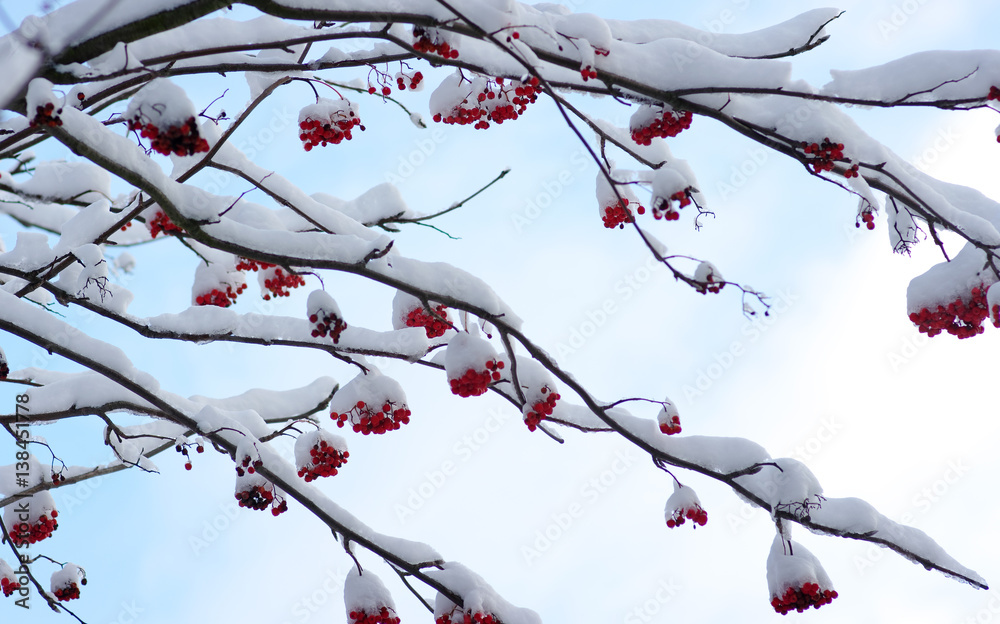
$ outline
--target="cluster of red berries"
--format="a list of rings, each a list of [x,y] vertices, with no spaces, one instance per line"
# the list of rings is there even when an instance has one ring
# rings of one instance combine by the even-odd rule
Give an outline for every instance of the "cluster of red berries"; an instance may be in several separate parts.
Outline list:
[[[603,223],[605,227],[611,229],[616,227],[623,228],[625,223],[631,223],[635,220],[629,207],[629,198],[622,198],[620,202],[604,207]],[[637,210],[642,215],[646,210],[640,205]]]
[[[406,327],[424,327],[427,338],[434,338],[442,336],[447,330],[451,328],[451,324],[447,320],[447,307],[442,304],[435,306],[434,311],[435,315],[427,314],[423,308],[419,307],[412,309],[406,316],[405,321]]]
[[[316,313],[309,316],[309,321],[315,325],[311,332],[312,337],[325,337],[329,335],[332,339],[333,343],[338,343],[341,335],[348,326],[345,321],[335,314],[329,314],[325,311],[321,309]]]
[[[698,292],[702,294],[711,293],[719,293],[726,283],[721,281],[717,282],[713,274],[709,274],[705,279],[704,283],[697,287]]]
[[[132,226],[132,222],[128,220],[120,229],[122,232],[126,231]]]
[[[694,507],[675,509],[671,517],[666,520],[666,524],[668,528],[673,528],[683,525],[688,518],[695,524],[699,526],[706,526],[708,515],[706,511],[698,505],[692,506]]]
[[[195,304],[199,306],[211,305],[225,308],[229,307],[246,288],[246,284],[242,283],[234,290],[232,285],[227,285],[225,293],[216,288],[206,294],[198,295],[195,299]]]
[[[256,510],[264,510],[270,505],[274,498],[273,494],[261,485],[255,485],[246,490],[236,492],[235,497],[238,501],[240,507],[245,507]]]
[[[867,229],[870,230],[874,230],[875,226],[874,219],[874,215],[873,211],[868,210],[861,212],[861,221],[856,221],[856,227],[860,229],[861,222],[864,222]]]
[[[489,129],[490,121],[500,124],[508,120],[515,120],[524,113],[528,105],[535,102],[540,92],[538,77],[533,77],[527,82],[512,81],[508,83],[501,77],[487,81],[484,90],[475,95],[471,94],[466,98],[447,115],[437,113],[432,117],[435,122],[457,125],[467,125],[474,124],[475,129]],[[470,103],[470,98],[474,101]]]
[[[782,597],[774,597],[770,603],[776,612],[784,615],[794,610],[800,613],[805,611],[811,606],[817,609],[824,605],[831,603],[833,599],[838,598],[838,593],[834,590],[820,590],[819,584],[806,582],[799,590],[790,586]]]
[[[987,96],[987,100],[1000,100],[1000,87],[995,86],[991,86],[989,92]]]
[[[679,220],[680,216],[679,209],[683,208],[691,204],[690,189],[687,189],[676,192],[666,199],[662,199],[654,205],[652,210],[654,218],[658,220],[673,221]],[[644,214],[644,208],[636,211],[640,214]],[[673,202],[678,202],[675,210]]]
[[[536,402],[528,413],[524,416],[524,420],[530,432],[535,431],[541,421],[552,414],[556,403],[561,397],[558,393],[550,392],[548,386],[543,386],[540,393],[549,395],[542,401]]]
[[[65,482],[66,478],[61,474],[63,473],[54,473],[56,472],[52,473],[52,483],[55,484],[62,482]]]
[[[440,35],[436,33],[432,34],[422,28],[414,27],[413,32],[415,39],[413,46],[414,50],[420,53],[435,53],[446,59],[453,59],[459,56],[458,51],[450,46]]]
[[[154,238],[161,233],[168,234],[174,232],[183,233],[183,229],[173,223],[167,215],[161,210],[154,215],[153,219],[149,222],[149,226],[151,237]]]
[[[455,607],[452,611],[441,616],[435,620],[435,624],[502,624],[502,621],[496,616],[489,613],[477,611],[471,612]]]
[[[417,89],[420,84],[423,80],[423,75],[419,70],[411,76],[401,72],[397,74],[395,78],[397,89],[401,91],[408,89],[413,90]],[[387,85],[383,85],[381,91],[383,95],[387,96],[392,92],[391,88]],[[369,86],[368,90],[369,94],[375,94],[377,89],[373,86]],[[407,80],[410,83],[407,85]]]
[[[639,145],[651,145],[652,139],[674,137],[690,127],[692,119],[691,111],[671,111],[663,110],[653,120],[650,124],[632,130],[632,139]]]
[[[343,427],[349,419],[352,423],[353,432],[358,432],[364,435],[375,434],[382,434],[392,430],[397,430],[403,425],[409,423],[411,412],[405,404],[395,408],[391,402],[387,402],[382,405],[380,410],[376,410],[370,407],[363,401],[359,401],[349,412],[341,413],[331,412],[331,418],[337,422],[338,427]]]
[[[161,130],[154,124],[150,122],[143,122],[141,116],[136,116],[135,118],[128,120],[128,131],[139,131],[142,138],[150,139],[152,149],[158,153],[165,155],[190,156],[197,153],[208,152],[210,148],[208,143],[205,139],[200,137],[195,118],[191,117],[179,126],[171,126],[165,130]]]
[[[479,371],[469,368],[459,379],[449,379],[452,393],[462,397],[479,396],[485,393],[492,382],[500,380],[501,376],[500,370],[504,368],[504,361],[488,360],[485,364],[485,370]]]
[[[67,601],[81,598],[80,597],[80,587],[74,582],[72,582],[67,585],[55,590],[53,593],[58,601]]]
[[[5,597],[10,597],[13,593],[21,588],[21,585],[15,580],[10,580],[6,577],[0,577],[0,589],[3,593]]]
[[[321,438],[310,450],[311,463],[298,469],[298,476],[304,478],[307,483],[321,477],[335,476],[338,472],[338,468],[348,461],[349,451],[341,452]]]
[[[346,118],[338,119],[319,120],[308,118],[300,122],[299,126],[302,131],[299,136],[305,151],[309,151],[317,145],[326,146],[331,143],[335,145],[343,141],[352,139],[352,131],[355,126],[359,126],[362,131],[366,130],[361,124],[360,118],[351,110]]]
[[[599,76],[596,71],[593,67],[589,65],[584,65],[580,71],[583,81],[587,81],[591,79],[595,79]]]
[[[22,523],[18,524],[11,533],[15,545],[21,546],[29,544],[34,544],[52,536],[53,531],[58,528],[58,524],[56,520],[59,511],[51,510],[51,519],[48,515],[43,514],[36,520],[34,524]]]
[[[854,164],[849,168],[845,171],[844,176],[846,178],[855,178],[859,177],[859,164]]]
[[[235,268],[239,271],[251,271],[255,272],[259,270],[265,270],[276,266],[276,265],[240,257]]]
[[[824,138],[823,144],[802,142],[801,147],[804,153],[813,157],[807,164],[816,174],[826,171],[832,171],[834,167],[834,161],[844,159],[843,152],[844,144],[840,143],[832,143],[829,138]]]
[[[290,296],[290,290],[306,284],[305,279],[299,275],[289,273],[287,274],[280,268],[266,269],[271,272],[271,277],[265,277],[264,284],[264,288],[271,292],[263,294],[263,300],[270,300],[272,295],[275,297],[286,297]]]
[[[186,461],[184,466],[186,470],[190,471],[193,467],[187,447],[180,445],[176,445],[175,450],[181,453],[186,457]],[[199,444],[196,446],[197,453],[203,453],[204,449],[203,445]],[[237,472],[242,476],[242,473],[240,473],[240,468],[237,468]],[[248,460],[250,458],[245,458]]]
[[[961,339],[973,337],[984,332],[983,321],[990,315],[986,297],[986,287],[981,285],[972,289],[970,302],[964,302],[960,296],[946,306],[938,305],[936,310],[932,311],[926,307],[909,315],[910,320],[916,324],[920,332],[932,337],[937,335],[944,331]],[[1000,323],[994,320],[994,324],[1000,327]]]
[[[393,610],[383,605],[379,611],[369,613],[364,610],[351,611],[349,614],[349,624],[400,624],[400,619]]]
[[[667,435],[672,435],[681,433],[682,429],[680,423],[679,415],[674,415],[665,422],[662,422],[658,425],[661,432]]]
[[[55,109],[54,103],[49,102],[44,105],[36,107],[36,114],[29,122],[30,127],[42,126],[55,127],[64,125],[61,119],[58,115],[62,112],[62,109]]]
[[[246,455],[242,459],[241,463],[236,465],[235,469],[238,476],[243,476],[246,474],[254,474],[257,468],[262,467],[262,461],[259,459],[255,460],[251,460],[250,456]]]

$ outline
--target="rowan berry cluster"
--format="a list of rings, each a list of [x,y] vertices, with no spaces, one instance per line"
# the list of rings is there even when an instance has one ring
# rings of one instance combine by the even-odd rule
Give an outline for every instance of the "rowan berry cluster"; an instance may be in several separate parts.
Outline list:
[[[811,606],[817,609],[824,605],[829,604],[839,595],[835,590],[820,590],[819,585],[815,583],[807,582],[800,588],[789,587],[783,596],[772,598],[771,604],[777,613],[784,615],[794,610],[800,613],[805,611]]]
[[[459,54],[457,50],[451,47],[437,31],[429,31],[419,27],[414,27],[413,34],[415,41],[413,45],[414,50],[420,53],[432,53],[437,54],[444,58],[449,59],[457,58]]]
[[[309,320],[314,326],[311,332],[312,337],[325,337],[329,335],[332,339],[333,343],[338,343],[341,335],[347,327],[346,322],[336,314],[332,313],[327,313],[324,309],[320,309],[309,316]]]
[[[199,295],[195,298],[195,304],[199,306],[210,305],[225,308],[229,307],[246,288],[246,283],[241,283],[235,289],[230,285],[226,285],[225,293],[217,288],[205,294]]]
[[[9,597],[16,591],[20,589],[21,585],[15,580],[8,579],[5,575],[5,577],[0,577],[0,589],[5,597]]]
[[[361,125],[361,121],[354,111],[349,111],[347,118],[337,119],[332,118],[324,119],[318,119],[308,118],[298,123],[301,131],[299,137],[303,144],[304,151],[309,151],[317,145],[326,146],[331,143],[335,145],[343,141],[352,139],[352,131],[355,126],[360,126],[362,132],[365,128]]]
[[[631,223],[635,220],[629,206],[629,198],[622,198],[618,203],[609,205],[604,208],[603,221],[606,228],[612,229],[616,227],[623,228],[625,223]],[[637,209],[640,215],[644,213],[644,209],[640,204]]]
[[[861,213],[861,220],[856,222],[856,227],[860,228],[862,221],[868,230],[872,230],[875,228],[874,217],[874,212],[870,210],[866,210]]]
[[[43,514],[33,523],[24,522],[17,524],[11,532],[13,540],[16,545],[21,545],[34,544],[52,536],[53,532],[58,528],[58,524],[56,520],[59,512],[53,509],[49,514]]]
[[[401,91],[408,89],[411,90],[416,90],[423,80],[423,74],[419,71],[418,71],[411,75],[401,72],[397,73],[395,77],[397,89]],[[372,87],[370,87],[368,92],[372,93]]]
[[[175,446],[175,450],[185,456],[185,470],[190,470],[193,468],[188,449],[186,444],[184,445],[179,444]],[[199,443],[196,447],[197,453],[204,453],[204,446]],[[242,469],[238,467],[236,472],[242,476],[241,470]],[[246,458],[249,462],[249,458]]]
[[[829,138],[824,138],[823,144],[802,142],[800,146],[806,155],[811,155],[813,158],[809,160],[808,165],[816,174],[826,171],[832,171],[834,168],[834,161],[843,160],[844,156],[843,152],[844,144],[831,142]]]
[[[433,117],[434,122],[457,125],[468,125],[473,124],[476,129],[486,129],[490,127],[490,121],[500,124],[508,120],[515,120],[524,113],[528,105],[535,102],[540,91],[538,78],[533,77],[527,82],[509,80],[499,77],[495,79],[487,79],[482,87],[471,93],[447,114],[436,113]]]
[[[255,460],[251,460],[250,456],[244,455],[240,463],[236,465],[235,469],[238,476],[242,477],[246,474],[254,474],[257,468],[262,467],[262,461],[259,459]]]
[[[332,412],[330,417],[337,422],[338,427],[343,427],[347,421],[351,421],[353,431],[364,435],[375,434],[382,434],[388,431],[397,430],[403,425],[409,423],[411,412],[405,404],[397,406],[388,401],[381,405],[380,409],[375,409],[360,399],[348,412],[340,413]]]
[[[54,473],[56,472],[52,473],[52,483],[55,484],[62,482],[65,482],[66,479],[65,476],[60,473]]]
[[[667,435],[672,435],[681,433],[682,429],[680,423],[679,415],[673,414],[662,419],[659,423],[659,428],[661,432]]]
[[[663,109],[647,123],[631,128],[632,138],[637,144],[649,146],[654,138],[663,138],[674,137],[690,127],[692,119],[691,111],[676,111]]]
[[[67,601],[81,598],[80,597],[80,587],[74,582],[70,582],[69,584],[57,589],[53,591],[54,596],[60,601]]]
[[[435,620],[435,624],[502,624],[502,621],[496,616],[488,612],[476,611],[469,611],[456,607],[453,610],[440,616]]]
[[[693,524],[700,526],[704,526],[707,522],[707,511],[696,504],[690,507],[675,509],[670,517],[666,521],[668,528],[673,528],[683,525],[687,519],[692,520]]]
[[[64,125],[61,119],[58,115],[62,112],[62,108],[56,109],[54,103],[49,102],[44,105],[37,106],[35,116],[29,122],[30,127],[44,126],[49,127],[56,127]]]
[[[440,304],[434,308],[434,315],[428,314],[423,307],[414,308],[408,312],[405,318],[405,323],[407,327],[424,327],[427,338],[434,338],[442,336],[451,326],[447,319],[447,306]]]
[[[274,498],[273,494],[267,489],[260,485],[254,485],[245,490],[237,491],[235,497],[238,501],[240,507],[246,507],[255,510],[263,510],[270,506]]]
[[[846,178],[855,178],[859,177],[859,164],[854,164],[849,168],[845,171],[844,176]]]
[[[350,624],[400,624],[400,618],[396,615],[395,611],[383,605],[379,610],[370,613],[364,610],[351,611],[349,614]]]
[[[541,393],[547,395],[544,400],[536,402],[529,411],[525,414],[524,419],[529,431],[535,431],[541,421],[552,415],[556,402],[562,397],[557,393],[551,391],[546,385],[541,388]]]
[[[658,220],[673,221],[679,220],[679,209],[683,208],[692,203],[690,195],[691,189],[689,188],[677,192],[673,194],[668,198],[660,198],[653,206],[652,211],[654,218]],[[677,206],[675,209],[673,202],[677,202]],[[643,215],[644,210],[640,212],[636,211]]]
[[[1000,87],[995,86],[991,86],[989,92],[987,96],[987,100],[1000,100]]]
[[[461,377],[449,380],[452,393],[462,397],[479,396],[485,393],[493,381],[500,381],[501,375],[500,370],[504,369],[504,361],[487,360],[483,370],[467,369]]]
[[[310,459],[310,464],[298,468],[298,476],[304,478],[306,482],[310,482],[318,478],[336,475],[340,467],[347,462],[350,453],[344,449],[343,453],[325,440],[321,438],[309,449]]]
[[[270,300],[272,296],[277,297],[286,297],[290,296],[290,290],[307,284],[302,276],[290,273],[286,273],[279,267],[274,267],[263,270],[263,286],[270,293],[263,293],[263,300]]]
[[[259,270],[264,270],[275,267],[276,265],[241,257],[238,260],[235,268],[239,271],[251,271],[256,272]]]
[[[162,232],[166,235],[175,232],[183,234],[183,229],[172,222],[165,212],[159,210],[149,222],[150,233],[152,238],[156,238],[156,236]]]
[[[144,121],[141,114],[127,121],[129,131],[138,131],[141,137],[149,139],[151,147],[154,151],[163,155],[191,156],[197,153],[208,152],[210,148],[208,142],[200,136],[195,118],[191,117],[181,124],[171,126],[162,130],[150,121]]]
[[[960,296],[946,306],[940,305],[933,311],[926,307],[909,315],[910,320],[917,325],[920,332],[932,337],[937,335],[944,331],[961,339],[969,338],[984,332],[983,321],[990,316],[986,298],[986,289],[983,284],[971,290],[971,296],[968,302],[964,301]]]

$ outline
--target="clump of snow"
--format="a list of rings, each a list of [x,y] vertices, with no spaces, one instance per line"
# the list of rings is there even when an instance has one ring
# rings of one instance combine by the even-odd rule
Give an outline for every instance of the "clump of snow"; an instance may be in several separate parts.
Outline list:
[[[501,379],[501,373],[495,369],[502,368],[502,362],[498,364],[496,352],[488,341],[470,332],[459,332],[449,341],[444,358],[445,371],[453,393],[463,397],[480,395],[486,392],[489,385]],[[478,327],[473,327],[478,335]]]
[[[816,557],[802,545],[793,541],[784,539],[779,533],[774,539],[767,559],[766,574],[771,603],[778,612],[783,614],[794,609],[801,613],[811,606],[818,608],[837,597],[837,592],[833,588],[832,582]]]
[[[110,176],[106,170],[87,162],[47,161],[35,164],[33,176],[19,186],[20,190],[30,194],[55,200],[72,200],[91,203],[110,196]]]
[[[396,606],[388,589],[379,577],[369,570],[360,573],[357,568],[353,568],[344,581],[344,600],[349,624],[399,624],[399,618],[395,616]]]
[[[124,117],[130,120],[139,120],[143,124],[150,123],[163,130],[173,127],[179,127],[195,116],[195,108],[185,91],[167,78],[157,78],[149,83],[134,96],[127,107]]]

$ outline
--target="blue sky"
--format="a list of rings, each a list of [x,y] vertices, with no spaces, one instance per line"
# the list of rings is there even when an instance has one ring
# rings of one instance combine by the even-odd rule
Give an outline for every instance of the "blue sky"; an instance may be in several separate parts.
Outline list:
[[[500,185],[436,224],[460,240],[414,225],[396,237],[401,250],[412,257],[450,262],[485,278],[525,320],[525,329],[602,398],[669,395],[679,405],[686,433],[749,437],[778,455],[805,460],[832,496],[860,496],[894,519],[908,519],[989,580],[1000,578],[1000,544],[995,536],[1000,507],[991,495],[999,466],[993,444],[1000,431],[991,409],[996,331],[968,341],[922,338],[905,316],[905,284],[941,258],[929,243],[918,247],[912,258],[892,256],[884,222],[873,232],[854,229],[855,200],[803,174],[801,168],[702,119],[670,143],[675,155],[688,160],[718,216],[697,233],[684,226],[658,232],[673,251],[710,259],[729,278],[754,285],[782,302],[767,323],[747,324],[734,291],[704,298],[650,267],[635,237],[601,227],[593,197],[594,171],[549,103],[539,102],[521,120],[482,132],[445,126],[419,131],[400,112],[366,97],[360,100],[367,131],[347,144],[304,153],[287,118],[313,98],[309,88],[286,86],[235,136],[236,145],[262,144],[257,163],[281,171],[306,189],[350,198],[394,174],[411,208],[431,212],[469,194],[509,165],[513,171]],[[568,433],[565,446],[527,431],[512,408],[493,398],[459,399],[450,395],[440,375],[395,363],[384,369],[404,382],[414,414],[411,425],[379,439],[351,437],[351,461],[324,491],[380,531],[423,541],[476,569],[513,603],[536,609],[546,622],[774,621],[763,574],[773,525],[714,482],[689,476],[709,514],[708,527],[667,530],[662,507],[672,488],[667,478],[619,438]],[[127,474],[55,491],[61,523],[43,552],[85,566],[91,581],[73,607],[87,622],[156,623],[190,619],[301,624],[343,618],[340,584],[349,562],[321,524],[296,506],[280,517],[234,510],[229,460],[207,453],[186,473],[179,455],[157,456],[162,475]],[[890,552],[798,531],[795,535],[821,559],[842,597],[829,607],[790,619],[820,622],[905,620],[927,622],[993,621],[998,599],[910,564]],[[994,47],[998,8],[989,2],[842,2],[847,13],[830,27],[831,41],[795,61],[796,74],[820,86],[830,70],[864,67],[924,49],[968,49]],[[226,396],[252,387],[293,388],[326,374],[347,382],[354,372],[315,353],[145,342],[70,311],[70,322],[98,328],[175,393]],[[994,114],[853,110],[864,129],[935,174],[999,198]],[[726,1],[666,8],[658,3],[583,2],[574,9],[619,18],[660,17],[727,32],[752,31],[824,4]],[[171,240],[136,251],[134,314],[181,310],[187,303],[194,259]],[[324,278],[350,323],[386,329],[393,292],[345,275]],[[81,420],[44,433],[73,465],[108,461],[99,421]],[[405,622],[428,617],[379,562],[363,558],[392,587]],[[198,106],[221,94],[220,79],[183,82]],[[34,364],[39,352],[4,339],[13,368]],[[224,107],[235,112],[246,98],[242,79],[231,77]],[[620,107],[581,98],[593,110],[624,123]],[[219,178],[201,180],[235,196],[247,185]],[[295,315],[304,309],[304,292],[280,304],[280,312]],[[0,234],[10,248],[16,225],[2,218]],[[36,600],[30,621],[56,621]],[[7,602],[0,602],[0,618],[25,616]],[[425,107],[427,92],[406,99],[419,111]],[[1,387],[0,399],[13,403],[13,392]],[[262,305],[244,296],[242,311]]]

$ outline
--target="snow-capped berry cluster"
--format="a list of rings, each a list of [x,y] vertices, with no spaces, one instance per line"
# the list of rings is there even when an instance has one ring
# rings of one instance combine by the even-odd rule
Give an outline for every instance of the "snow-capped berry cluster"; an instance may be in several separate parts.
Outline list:
[[[659,220],[674,221],[679,220],[680,215],[679,210],[691,204],[691,189],[689,188],[674,193],[667,198],[659,198],[660,201],[655,202],[652,209],[652,213],[655,219]],[[674,202],[678,203],[674,209]]]
[[[401,385],[391,378],[383,375],[370,366],[368,374],[360,374],[336,392],[330,404],[330,418],[337,422],[338,427],[343,427],[350,421],[354,432],[365,435],[374,434],[381,434],[398,429],[410,421],[411,412],[406,402],[406,398]]]
[[[400,624],[400,619],[396,614],[396,607],[389,591],[379,577],[369,570],[360,573],[356,567],[346,576],[344,584],[344,592],[345,608],[348,618],[348,624]]]
[[[642,105],[630,119],[630,128],[632,139],[639,145],[651,145],[653,138],[663,138],[674,137],[690,127],[692,116],[691,111],[676,111],[667,105],[658,106]]]
[[[493,382],[500,380],[501,376],[500,370],[504,368],[504,361],[488,360],[484,364],[484,369],[469,368],[460,377],[449,380],[452,393],[462,397],[477,396],[484,394]]]
[[[5,597],[8,597],[21,588],[14,570],[2,559],[0,559],[0,589]]]
[[[469,611],[456,606],[453,610],[436,618],[435,624],[502,624],[502,621],[492,613],[480,611]]]
[[[812,143],[802,142],[800,146],[806,155],[810,155],[813,157],[808,161],[808,165],[816,174],[826,171],[832,171],[834,168],[834,162],[840,160],[844,159],[843,149],[845,144],[831,142],[829,138],[824,138],[822,143]]]
[[[349,456],[346,441],[341,437],[323,430],[318,430],[301,435],[297,438],[294,449],[298,473],[298,476],[304,478],[307,483],[319,478],[337,475],[340,467],[347,462]]]
[[[808,582],[797,588],[789,587],[783,595],[772,598],[771,604],[777,613],[784,615],[794,610],[800,613],[804,612],[810,607],[819,608],[824,605],[830,604],[839,594],[833,589],[821,590],[817,583]]]
[[[668,498],[665,508],[665,518],[668,529],[683,525],[687,520],[691,520],[695,526],[704,526],[707,522],[707,513],[703,508],[699,499],[693,489],[675,482],[675,492]]]
[[[526,82],[505,79],[501,77],[493,78],[479,77],[471,81],[460,77],[456,85],[454,80],[446,81],[436,90],[431,102],[432,109],[436,111],[432,117],[435,122],[457,125],[472,125],[477,129],[486,129],[490,127],[490,122],[500,124],[508,120],[515,120],[524,113],[528,105],[535,102],[540,91],[538,78],[533,77]],[[457,96],[453,93],[446,93],[458,89],[461,94]]]
[[[129,131],[138,131],[141,138],[149,139],[152,150],[163,155],[189,156],[199,153],[208,152],[210,147],[207,141],[200,136],[196,120],[192,115],[182,123],[162,128],[140,114],[127,121]]]
[[[235,290],[231,285],[226,285],[226,289],[224,292],[216,288],[207,293],[195,297],[195,305],[201,306],[210,305],[225,308],[229,307],[246,288],[246,284],[242,283],[237,286]]]
[[[492,383],[501,380],[501,371],[505,365],[503,361],[498,361],[493,347],[478,335],[478,327],[474,325],[470,328],[476,333],[460,332],[450,340],[445,353],[445,369],[452,393],[462,397],[477,396],[484,394]]]
[[[40,126],[49,127],[55,127],[62,126],[63,122],[59,116],[62,112],[61,108],[56,108],[54,103],[48,101],[46,104],[37,106],[34,117],[29,122],[29,127],[36,127]]]
[[[364,132],[364,127],[361,123],[356,104],[346,99],[333,100],[322,98],[317,102],[305,107],[299,112],[299,124],[300,132],[299,136],[305,150],[309,151],[317,145],[325,146],[331,143],[336,145],[344,141],[352,139],[352,130],[357,127]]]
[[[415,41],[413,45],[414,50],[421,53],[432,53],[437,54],[446,59],[453,59],[459,57],[459,52],[446,41],[439,31],[432,29],[426,29],[418,27],[413,27],[413,34]]]
[[[681,433],[682,429],[680,423],[679,412],[675,405],[668,400],[665,400],[657,417],[658,426],[661,432],[667,435],[672,435]]]
[[[874,230],[875,226],[874,219],[874,213],[871,209],[862,211],[860,216],[860,220],[856,220],[856,227],[860,228],[862,221],[868,230]]]
[[[259,276],[259,280],[262,284],[262,288],[267,291],[263,295],[263,300],[270,300],[272,296],[277,297],[286,297],[290,296],[290,290],[305,285],[306,283],[305,279],[300,275],[289,273],[285,273],[283,269],[279,267],[274,267],[262,270]]]
[[[318,290],[310,293],[307,303],[307,313],[309,321],[313,326],[311,333],[313,338],[330,336],[334,344],[338,343],[341,335],[348,326],[343,319],[339,307],[331,296],[324,291]]]
[[[961,339],[969,338],[984,332],[983,322],[991,315],[987,304],[986,289],[984,284],[971,289],[970,298],[966,303],[960,296],[946,306],[940,305],[933,311],[926,307],[909,315],[910,320],[917,325],[920,332],[932,337],[937,335],[944,331]]]
[[[172,222],[165,212],[159,210],[148,223],[148,227],[152,238],[156,238],[159,233],[169,234],[174,232],[183,233],[183,229]]]
[[[400,624],[401,621],[394,611],[383,605],[378,611],[370,613],[364,610],[351,611],[348,615],[349,617],[349,624]]]
[[[52,574],[50,581],[50,589],[58,601],[68,601],[80,598],[80,589],[79,585],[87,585],[86,575],[81,567],[71,563],[67,563],[59,570]]]
[[[451,326],[447,319],[447,307],[442,304],[438,304],[434,310],[434,315],[427,314],[422,307],[412,309],[406,316],[405,322],[407,327],[424,327],[427,338],[433,338],[442,336]]]
[[[561,398],[560,394],[551,391],[548,386],[543,386],[540,391],[544,395],[546,395],[545,400],[537,401],[526,411],[523,418],[525,423],[530,431],[535,431],[541,421],[552,415],[557,401]]]
[[[55,507],[55,502],[49,491],[41,491],[32,495],[26,504],[27,512],[22,505],[19,512],[14,510],[20,506],[10,505],[6,507],[3,517],[4,524],[8,527],[12,540],[16,546],[25,546],[39,542],[52,536],[53,532],[58,528],[57,518],[59,514]]]
[[[629,206],[630,200],[627,198],[622,198],[619,202],[608,205],[603,208],[603,221],[606,228],[612,229],[616,227],[623,228],[625,223],[631,223],[635,220]],[[641,215],[645,212],[644,208],[640,205],[637,209]]]
[[[703,260],[696,269],[693,278],[698,283],[695,287],[698,292],[705,294],[709,292],[718,294],[725,285],[725,282],[718,269],[711,263]]]

